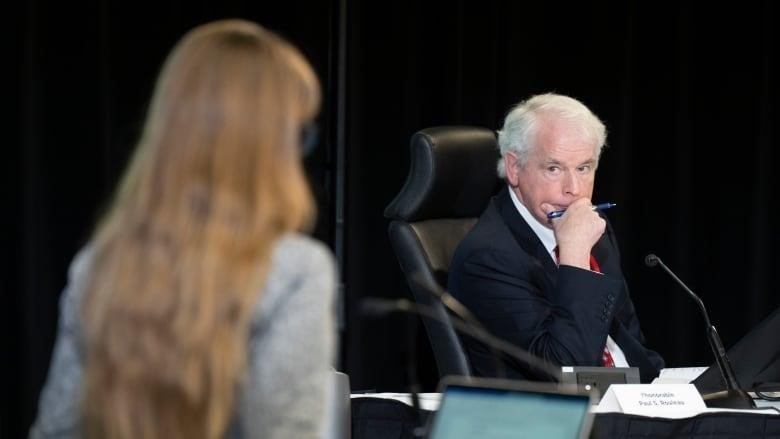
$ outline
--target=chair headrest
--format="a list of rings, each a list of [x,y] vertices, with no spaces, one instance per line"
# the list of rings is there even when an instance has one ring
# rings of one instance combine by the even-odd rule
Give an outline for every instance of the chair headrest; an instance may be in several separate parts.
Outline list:
[[[500,187],[500,180],[496,173],[496,165],[499,158],[495,133],[487,128],[466,126],[438,126],[424,129],[415,133],[411,139],[410,170],[404,185],[393,201],[385,208],[385,218],[408,221],[418,221],[437,218],[462,218],[475,217],[481,214],[490,198]]]

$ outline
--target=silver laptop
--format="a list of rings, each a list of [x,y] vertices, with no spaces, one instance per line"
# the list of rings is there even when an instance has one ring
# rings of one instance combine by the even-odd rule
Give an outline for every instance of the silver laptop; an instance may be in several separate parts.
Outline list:
[[[431,439],[488,439],[519,438],[568,439],[587,438],[591,432],[593,416],[588,410],[597,392],[578,389],[574,386],[562,386],[551,383],[463,377],[445,377],[440,384],[441,400],[439,408],[429,420],[426,438]]]

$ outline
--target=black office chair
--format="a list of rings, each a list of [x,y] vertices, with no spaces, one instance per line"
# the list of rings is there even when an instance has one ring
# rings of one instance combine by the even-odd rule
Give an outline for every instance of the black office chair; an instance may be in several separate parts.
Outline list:
[[[449,265],[456,247],[474,225],[490,198],[500,187],[495,168],[499,157],[494,132],[485,128],[464,126],[443,126],[424,129],[412,135],[410,169],[406,182],[398,194],[385,210],[385,217],[391,220],[389,227],[389,238],[416,302],[434,309],[440,320],[425,318],[423,320],[433,351],[440,377],[451,375],[471,376],[471,372],[465,352],[450,322],[448,313],[436,296],[437,287],[446,289]]]

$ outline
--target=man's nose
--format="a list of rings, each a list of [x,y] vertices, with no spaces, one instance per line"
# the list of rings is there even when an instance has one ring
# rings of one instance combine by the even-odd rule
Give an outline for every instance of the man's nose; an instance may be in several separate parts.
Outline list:
[[[578,176],[572,172],[567,172],[564,181],[564,193],[568,195],[576,196],[580,195],[581,186],[582,186]]]

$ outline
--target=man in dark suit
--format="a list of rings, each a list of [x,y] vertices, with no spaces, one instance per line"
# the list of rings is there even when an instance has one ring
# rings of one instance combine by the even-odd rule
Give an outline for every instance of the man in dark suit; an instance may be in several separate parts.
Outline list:
[[[619,249],[611,226],[591,202],[595,175],[601,150],[607,137],[604,125],[588,108],[574,98],[553,94],[533,96],[513,108],[507,116],[498,138],[501,155],[497,170],[507,185],[490,203],[475,226],[457,248],[451,264],[448,288],[453,295],[464,303],[492,333],[552,363],[563,366],[639,366],[641,382],[650,382],[664,365],[661,356],[643,346],[644,340],[620,265]],[[465,344],[474,374],[481,376],[495,376],[496,366],[490,351],[473,339],[465,339]],[[521,364],[508,360],[508,376],[516,378],[543,378]],[[558,217],[550,219],[548,213],[566,211]]]

